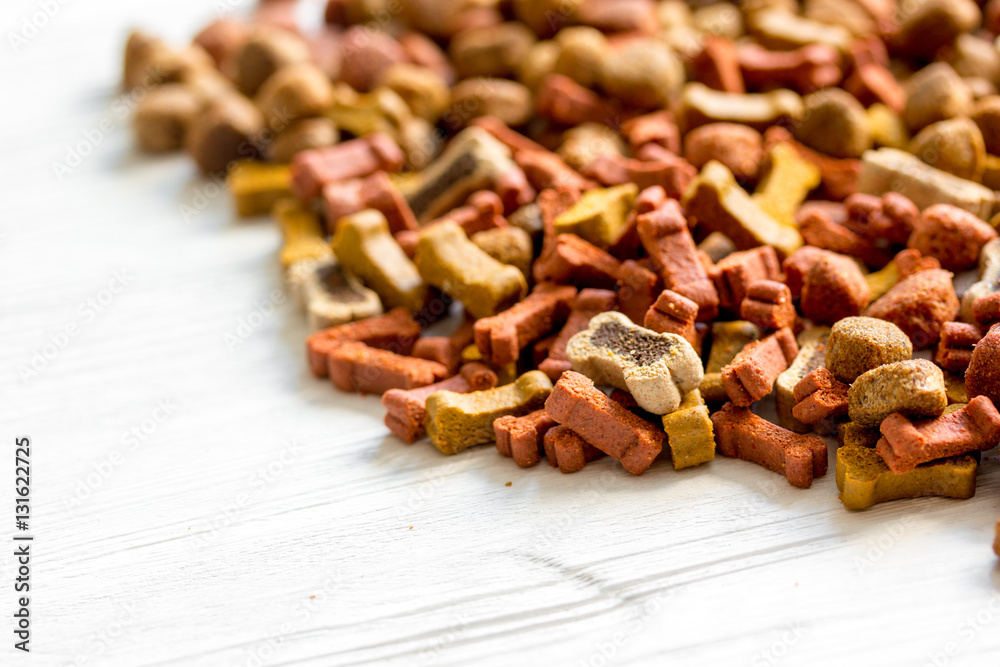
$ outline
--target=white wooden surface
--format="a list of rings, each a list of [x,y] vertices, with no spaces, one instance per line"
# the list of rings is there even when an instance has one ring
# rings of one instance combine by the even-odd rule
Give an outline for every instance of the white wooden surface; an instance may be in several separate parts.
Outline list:
[[[743,665],[995,665],[1000,654],[1000,571],[990,546],[1000,507],[1000,467],[992,454],[971,501],[925,499],[886,504],[857,514],[843,510],[831,473],[805,492],[753,463],[723,459],[680,474],[661,462],[636,479],[605,459],[567,477],[543,465],[523,471],[488,447],[446,459],[424,442],[409,447],[386,434],[378,400],[342,394],[308,376],[303,357],[304,321],[286,300],[267,317],[252,315],[282,289],[276,261],[277,234],[268,222],[236,222],[226,198],[198,179],[184,156],[152,160],[134,152],[116,88],[121,47],[129,26],[141,26],[174,39],[188,38],[224,4],[187,0],[68,2],[15,54],[8,38],[41,6],[37,0],[4,4],[2,161],[3,215],[0,221],[2,432],[11,449],[15,434],[33,437],[34,633],[30,658],[11,650],[12,558],[1,546],[2,664],[71,665]],[[56,333],[76,324],[76,332],[32,378],[20,374]],[[53,167],[83,142],[88,155],[60,180]],[[231,351],[225,341],[249,317],[260,324]],[[2,498],[10,494],[13,455],[3,457]],[[14,518],[0,512],[3,542],[8,545]],[[128,283],[116,295],[106,291],[117,270]],[[185,222],[181,205],[202,209]]]

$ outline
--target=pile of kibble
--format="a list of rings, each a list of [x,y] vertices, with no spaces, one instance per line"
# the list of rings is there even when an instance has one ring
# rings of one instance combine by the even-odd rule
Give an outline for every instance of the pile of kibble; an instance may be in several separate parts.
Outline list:
[[[523,468],[543,460],[569,474],[606,455],[637,476],[662,457],[679,469],[706,463],[718,453],[764,465],[803,489],[828,470],[827,436],[837,435],[836,482],[847,509],[918,496],[970,498],[983,452],[1000,444],[1000,239],[995,229],[1000,170],[1000,1],[944,0],[748,0],[742,3],[635,0],[329,0],[319,30],[298,27],[295,0],[269,0],[248,20],[219,18],[181,49],[135,32],[125,48],[125,85],[141,103],[135,115],[136,140],[145,151],[186,150],[205,173],[225,176],[240,215],[273,214],[285,239],[279,258],[314,330],[306,342],[309,368],[342,390],[382,395],[387,427],[407,443],[424,438],[446,455],[488,443]],[[450,312],[458,322],[448,337],[421,333]],[[777,425],[754,413],[757,402],[774,396]],[[953,276],[975,270],[979,280],[958,294]]]

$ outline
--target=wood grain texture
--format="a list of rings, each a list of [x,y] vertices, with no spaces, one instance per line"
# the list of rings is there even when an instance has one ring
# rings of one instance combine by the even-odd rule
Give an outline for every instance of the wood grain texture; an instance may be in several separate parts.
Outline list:
[[[378,400],[342,394],[309,376],[303,358],[304,320],[286,300],[232,351],[225,338],[281,288],[275,228],[265,220],[236,221],[225,195],[215,196],[184,157],[151,158],[135,153],[116,91],[120,52],[129,26],[142,26],[176,40],[189,38],[216,10],[202,0],[66,3],[17,54],[8,43],[0,68],[7,92],[3,125],[0,324],[0,420],[6,440],[25,433],[33,437],[34,633],[31,660],[11,649],[12,558],[0,558],[4,639],[0,663],[44,665],[704,665],[988,665],[1000,657],[1000,571],[990,547],[1000,502],[997,453],[988,454],[974,500],[905,500],[850,514],[838,501],[832,472],[805,491],[757,465],[724,459],[677,473],[664,461],[636,479],[606,458],[565,477],[544,464],[523,471],[487,447],[446,459],[425,442],[407,446],[387,434]],[[36,376],[21,379],[33,356],[71,323],[78,330]],[[52,166],[96,130],[100,139],[70,174],[58,179]],[[5,36],[38,10],[38,2],[19,0],[6,7]],[[99,299],[117,271],[126,273],[127,286],[92,314],[87,299]],[[205,207],[185,222],[181,207],[202,201]]]

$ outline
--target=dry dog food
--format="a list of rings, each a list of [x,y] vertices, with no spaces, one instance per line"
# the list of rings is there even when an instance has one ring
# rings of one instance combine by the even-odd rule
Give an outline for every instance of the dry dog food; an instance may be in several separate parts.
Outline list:
[[[605,456],[605,453],[584,439],[567,426],[563,425],[556,425],[544,434],[543,444],[546,457],[552,467],[558,467],[562,473],[570,473],[579,471],[589,462]]]
[[[775,402],[779,424],[786,429],[799,433],[806,433],[812,429],[812,425],[806,424],[795,418],[793,411],[798,402],[795,395],[795,388],[808,374],[824,365],[826,346],[830,331],[827,327],[816,326],[803,330],[796,338],[800,350],[786,370],[779,375],[775,383]]]
[[[547,432],[558,424],[543,408],[519,417],[507,415],[497,418],[493,424],[498,452],[513,459],[519,467],[529,467],[537,463],[545,452],[543,440]]]
[[[721,372],[723,386],[730,400],[737,406],[747,406],[771,393],[776,379],[794,359],[798,352],[798,345],[790,328],[782,328],[765,337],[747,344]]]
[[[715,443],[713,427],[709,412],[699,390],[696,389],[684,395],[678,409],[662,417],[663,429],[667,436],[667,443],[674,469],[678,470],[702,464],[713,459],[715,452]]]
[[[849,398],[849,414],[851,421],[866,427],[878,427],[891,413],[900,413],[917,419],[940,416],[948,404],[943,373],[934,363],[921,359],[913,359],[883,365],[863,373],[850,385]]]
[[[495,373],[483,364],[473,362],[462,367],[459,373],[441,382],[410,390],[390,389],[382,394],[382,402],[387,411],[384,421],[389,430],[408,443],[412,443],[424,436],[427,413],[425,407],[426,399],[432,394],[440,390],[462,393],[491,389],[496,385],[497,377]]]
[[[906,360],[912,357],[913,347],[910,340],[900,328],[890,322],[869,317],[849,317],[839,321],[832,327],[826,348],[825,367],[831,371],[838,380],[847,383],[852,383],[863,373],[883,365]]]

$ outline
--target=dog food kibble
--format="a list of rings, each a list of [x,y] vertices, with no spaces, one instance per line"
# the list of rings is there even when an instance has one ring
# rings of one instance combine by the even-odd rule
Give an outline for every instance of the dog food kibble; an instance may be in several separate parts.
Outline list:
[[[539,462],[545,451],[543,440],[547,432],[558,424],[543,408],[525,415],[517,417],[508,415],[497,418],[493,424],[496,440],[496,446],[499,453],[512,458],[519,467],[529,467]]]
[[[947,398],[944,377],[941,369],[931,362],[923,359],[914,359],[883,365],[868,371],[860,376],[851,384],[848,398],[850,420],[862,426],[876,427],[892,413],[902,413],[913,418],[925,418],[940,416],[947,405]]]
[[[456,454],[472,446],[494,442],[496,437],[493,425],[497,418],[505,416],[524,416],[542,407],[552,390],[552,383],[545,374],[539,371],[530,371],[511,383],[491,389],[466,393],[447,391],[436,392],[427,398],[425,408],[427,413],[426,428],[432,444],[444,454]]]
[[[919,496],[972,497],[981,456],[1000,441],[1000,73],[1000,0],[808,0],[705,0],[328,0],[319,29],[300,27],[296,1],[263,2],[244,19],[218,18],[180,49],[138,31],[125,44],[123,84],[136,103],[133,127],[138,148],[159,153],[184,149],[207,177],[224,177],[240,217],[271,213],[279,228],[284,282],[307,317],[307,367],[344,391],[382,394],[386,428],[408,443],[426,437],[446,455],[489,442],[523,469],[545,460],[565,473],[618,463],[635,476],[670,457],[676,470],[709,462],[719,453],[760,463],[802,488],[827,471],[826,437],[838,437],[837,486],[848,509]]]
[[[831,371],[838,380],[850,384],[865,372],[883,365],[911,359],[913,351],[913,346],[906,334],[898,327],[890,322],[869,317],[849,317],[841,320],[833,325],[826,347],[825,367]]]
[[[726,456],[738,458],[759,464],[784,475],[791,485],[802,488],[810,488],[815,477],[824,476],[827,470],[827,444],[818,436],[797,434],[775,425],[752,413],[749,408],[736,406],[728,402],[722,409],[711,416],[714,428],[718,452]]]
[[[574,370],[585,375],[598,384],[614,386],[627,391],[634,396],[640,407],[654,414],[667,414],[677,409],[684,394],[698,387],[703,377],[701,361],[689,342],[675,334],[657,333],[634,324],[620,313],[608,312],[592,318],[589,327],[570,338],[566,348],[566,354]]]
[[[911,470],[921,464],[938,459],[960,455],[976,451],[986,451],[995,447],[1000,443],[1000,414],[990,399],[984,396],[976,396],[965,406],[934,419],[915,422],[898,413],[892,414],[883,421],[880,428],[883,437],[879,440],[876,450],[895,474],[902,474]]]
[[[581,374],[567,370],[556,384],[545,403],[546,412],[558,422],[570,428],[583,438],[608,455],[620,462],[629,473],[639,475],[647,469],[661,452],[666,438],[664,432],[652,424],[636,416],[595,388],[593,381]]]
[[[846,444],[837,449],[836,480],[841,499],[846,509],[857,510],[865,509],[879,503],[908,498],[931,496],[965,499],[973,497],[976,489],[976,473],[978,465],[972,456],[963,456],[946,459],[920,466],[901,474],[894,473],[876,451],[867,447]]]

